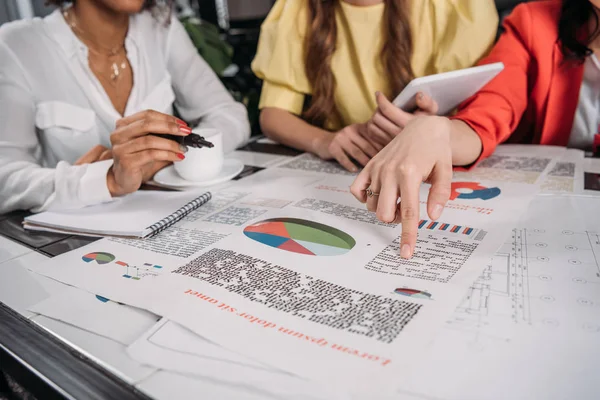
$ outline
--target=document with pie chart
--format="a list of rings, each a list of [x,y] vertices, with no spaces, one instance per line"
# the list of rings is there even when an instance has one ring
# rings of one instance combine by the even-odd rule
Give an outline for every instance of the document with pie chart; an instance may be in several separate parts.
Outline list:
[[[451,197],[440,219],[432,221],[425,211],[428,187],[424,184],[420,194],[423,205],[417,225],[418,237],[414,257],[407,261],[398,255],[402,225],[382,222],[348,193],[353,176],[320,177],[313,172],[295,172],[297,179],[286,170],[286,179],[279,186],[268,171],[258,181],[234,182],[221,192],[215,191],[213,200],[155,238],[144,240],[104,239],[56,258],[35,269],[45,275],[110,299],[143,309],[170,319],[211,342],[264,364],[303,378],[368,391],[376,387],[378,393],[395,389],[433,338],[496,249],[502,244],[523,211],[523,197],[532,197],[536,190],[526,184],[464,179],[452,182]],[[205,371],[208,376],[220,371]]]

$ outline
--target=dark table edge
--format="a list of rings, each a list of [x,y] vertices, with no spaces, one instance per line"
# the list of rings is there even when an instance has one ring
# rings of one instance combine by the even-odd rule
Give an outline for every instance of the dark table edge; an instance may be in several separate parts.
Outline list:
[[[136,388],[100,366],[95,362],[45,330],[41,327],[0,302],[0,351],[0,367],[39,399],[117,399],[121,400],[138,399],[149,400],[150,398]]]

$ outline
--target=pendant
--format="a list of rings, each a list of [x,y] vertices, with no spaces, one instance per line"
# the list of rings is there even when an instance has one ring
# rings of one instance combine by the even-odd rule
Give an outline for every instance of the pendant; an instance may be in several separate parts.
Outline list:
[[[111,80],[115,80],[119,77],[120,71],[118,65],[115,63],[114,62],[111,66],[112,72],[111,76]]]

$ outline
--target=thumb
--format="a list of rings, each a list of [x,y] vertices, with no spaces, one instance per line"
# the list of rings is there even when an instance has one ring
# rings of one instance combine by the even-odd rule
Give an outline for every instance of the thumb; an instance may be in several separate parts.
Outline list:
[[[380,92],[376,92],[376,99],[378,106],[378,108],[382,115],[392,122],[397,126],[401,128],[405,127],[408,123],[413,117],[413,115],[404,111],[396,106],[391,102]]]
[[[439,110],[439,107],[436,101],[430,96],[422,92],[419,92],[416,97],[416,103],[418,107],[419,111],[416,112],[419,114],[436,115]]]
[[[95,162],[106,149],[104,146],[100,145],[96,145],[90,150],[78,159],[74,164],[75,165],[81,165]]]

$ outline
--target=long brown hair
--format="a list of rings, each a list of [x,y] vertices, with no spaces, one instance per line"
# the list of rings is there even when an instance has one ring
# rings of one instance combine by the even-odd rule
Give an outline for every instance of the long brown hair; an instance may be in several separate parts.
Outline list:
[[[308,31],[304,44],[305,73],[312,87],[312,101],[303,116],[314,125],[323,126],[330,117],[337,114],[337,110],[334,99],[334,94],[336,85],[335,78],[331,69],[331,59],[336,49],[337,37],[336,11],[341,0],[307,0],[309,4]],[[381,62],[391,90],[395,94],[399,93],[410,81],[414,76],[411,65],[411,58],[413,49],[408,7],[408,0],[384,0],[385,8],[382,27],[384,40],[381,50]]]

